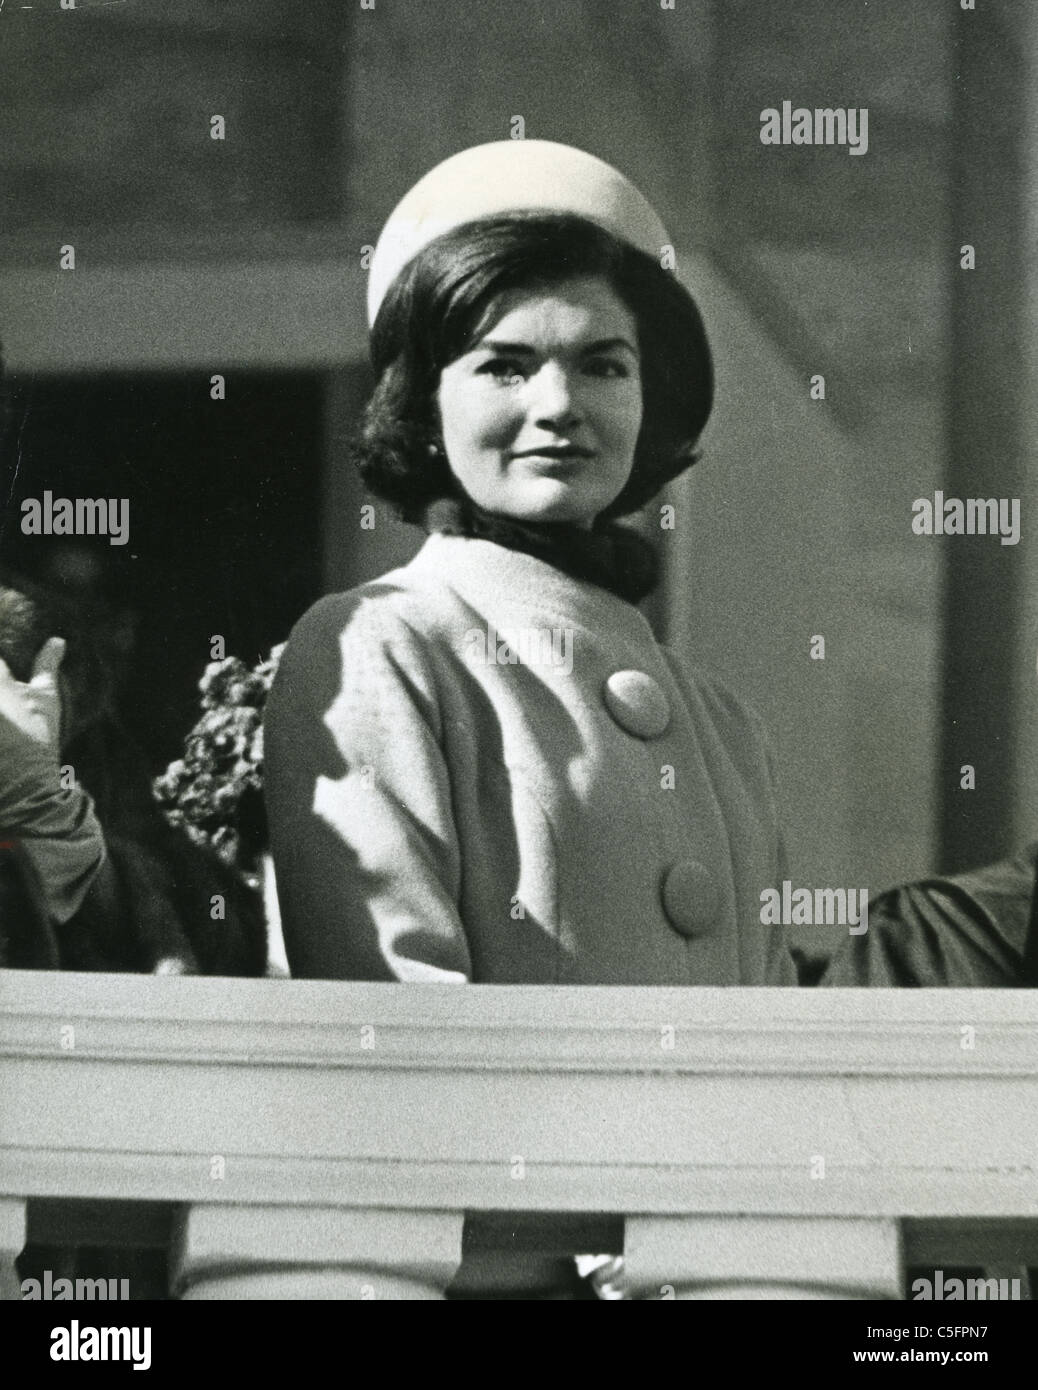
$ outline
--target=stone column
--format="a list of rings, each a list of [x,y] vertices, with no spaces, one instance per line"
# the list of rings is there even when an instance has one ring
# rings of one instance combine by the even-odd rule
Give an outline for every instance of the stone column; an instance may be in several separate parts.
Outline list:
[[[1033,836],[1034,823],[1014,824],[1014,814],[1027,804],[1021,784],[1030,783],[1030,809],[1035,809],[1035,777],[1020,752],[1035,745],[1031,729],[1021,743],[1023,704],[1034,683],[1034,634],[1024,624],[1036,611],[1026,591],[1036,518],[1029,510],[1035,419],[1031,314],[1034,259],[1028,234],[1029,205],[1034,199],[1033,147],[1035,62],[1032,7],[996,2],[968,11],[950,7],[955,27],[954,116],[951,156],[951,200],[946,254],[951,315],[952,355],[948,402],[947,463],[942,487],[947,498],[1021,499],[1021,542],[1005,546],[992,535],[957,535],[941,542],[945,569],[942,746],[939,787],[942,871],[954,871],[1001,858],[1018,838]],[[975,767],[975,789],[962,789],[963,766]],[[1034,723],[1033,697],[1026,722]]]
[[[1025,455],[1019,483],[1022,539],[1019,546],[1020,646],[1014,666],[1017,726],[1012,751],[1015,780],[1014,839],[1021,844],[1033,837],[1038,820],[1038,548],[1038,471],[1033,464],[1033,442],[1038,435],[1038,259],[1034,253],[1038,242],[1038,14],[1033,6],[1005,6],[1003,17],[1023,68],[1018,110],[1010,112],[1022,149],[1022,185],[1017,191],[1023,204],[1023,228],[1024,260],[1015,303],[1024,323],[1018,404]]]

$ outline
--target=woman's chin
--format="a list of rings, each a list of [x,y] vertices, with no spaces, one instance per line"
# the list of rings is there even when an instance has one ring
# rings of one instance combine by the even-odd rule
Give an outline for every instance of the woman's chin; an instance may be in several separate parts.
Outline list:
[[[546,495],[528,499],[508,510],[514,519],[527,522],[566,523],[581,527],[590,527],[601,504],[596,508],[573,495],[570,489],[545,489]]]

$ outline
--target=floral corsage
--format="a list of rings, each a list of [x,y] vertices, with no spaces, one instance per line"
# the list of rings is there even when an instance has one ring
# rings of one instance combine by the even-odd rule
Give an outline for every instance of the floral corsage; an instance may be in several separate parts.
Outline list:
[[[154,782],[154,794],[169,824],[182,828],[193,842],[211,848],[225,863],[238,870],[252,887],[261,887],[262,856],[267,849],[267,828],[262,792],[263,758],[263,710],[285,643],[273,648],[268,658],[251,670],[238,656],[209,663],[199,683],[203,714],[186,738],[184,756],[172,762]]]

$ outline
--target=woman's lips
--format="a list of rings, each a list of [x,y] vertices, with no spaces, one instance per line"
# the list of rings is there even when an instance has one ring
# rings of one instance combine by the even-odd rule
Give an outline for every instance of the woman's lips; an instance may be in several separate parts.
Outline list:
[[[593,456],[581,450],[562,453],[539,453],[533,452],[514,455],[515,458],[532,467],[539,472],[565,474],[575,472]]]

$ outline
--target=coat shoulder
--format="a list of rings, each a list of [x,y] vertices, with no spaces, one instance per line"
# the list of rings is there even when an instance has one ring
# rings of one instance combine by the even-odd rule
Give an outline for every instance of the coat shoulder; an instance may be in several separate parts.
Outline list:
[[[424,666],[426,637],[437,615],[431,612],[428,598],[408,585],[402,571],[397,571],[348,591],[327,595],[314,603],[292,628],[279,668],[278,678],[282,683],[304,668],[312,673],[324,663],[338,662],[348,658],[354,670],[388,661],[409,669]]]
[[[333,637],[364,640],[400,638],[410,629],[409,617],[416,616],[417,596],[399,576],[401,572],[396,571],[352,589],[326,595],[315,602],[295,623],[289,637],[289,645],[326,640]]]
[[[312,730],[315,713],[323,721],[330,710],[348,711],[352,721],[384,723],[392,709],[397,719],[419,719],[439,737],[442,731],[442,690],[428,636],[442,616],[424,611],[430,606],[424,596],[408,586],[406,574],[394,572],[354,589],[323,597],[303,615],[291,630],[263,715],[273,760],[307,730]]]

